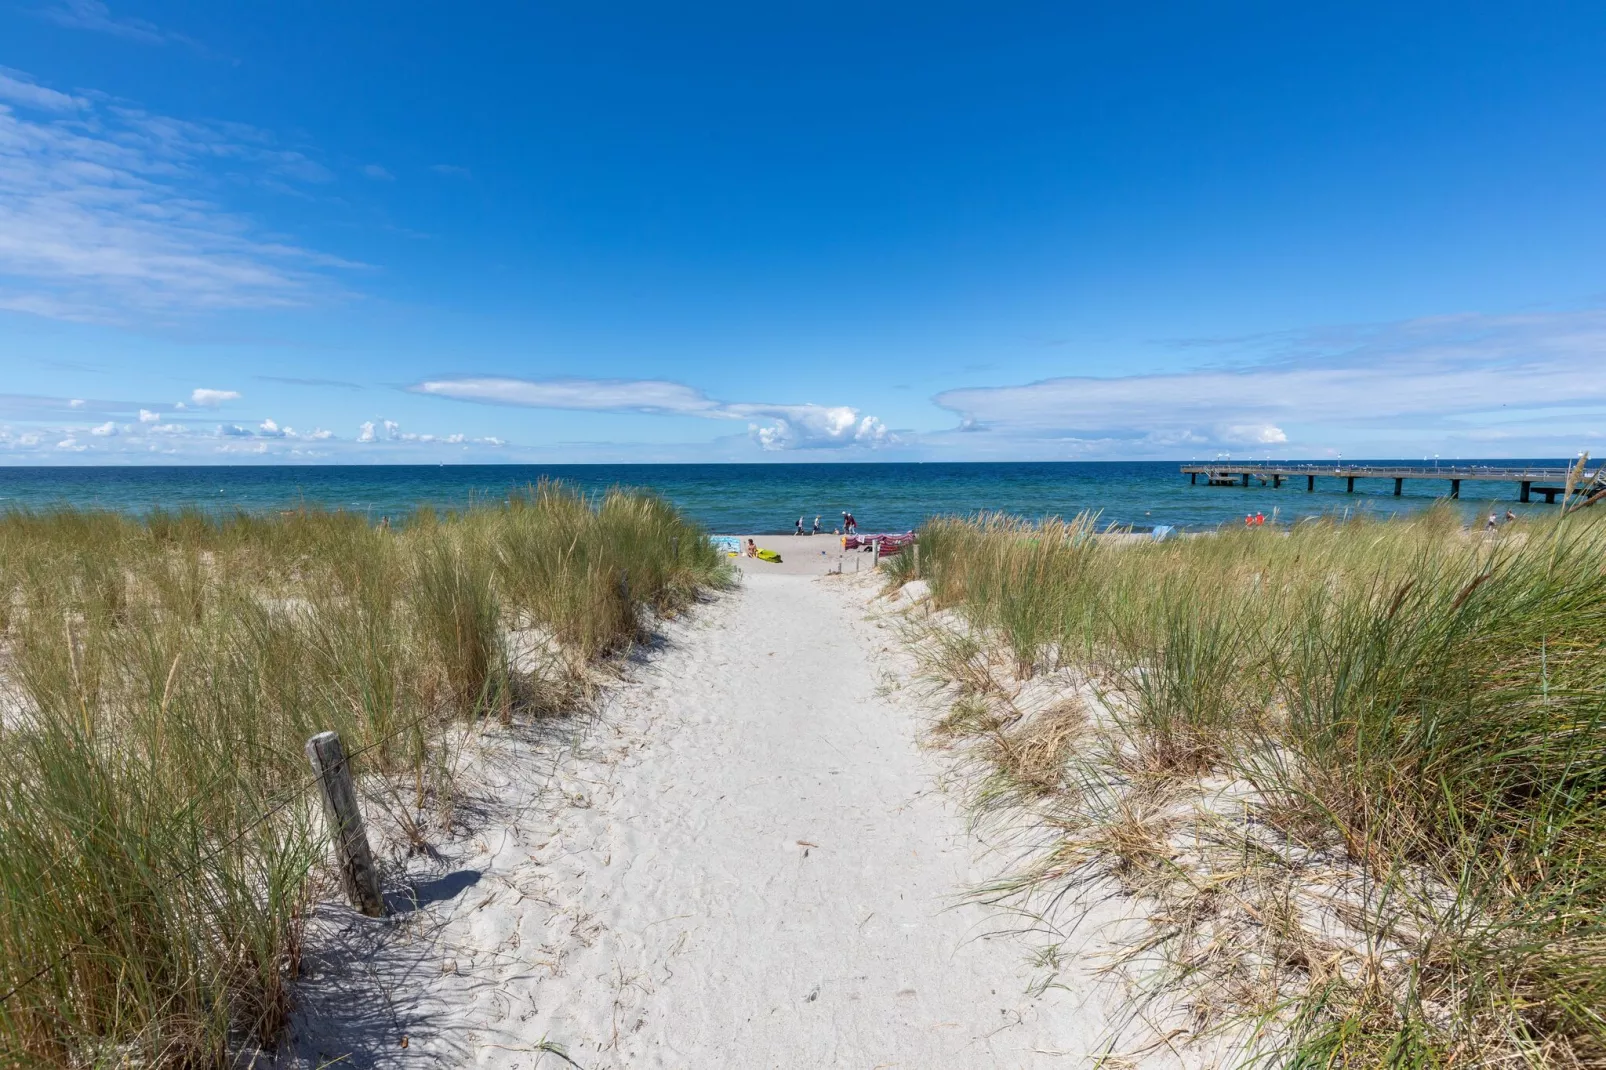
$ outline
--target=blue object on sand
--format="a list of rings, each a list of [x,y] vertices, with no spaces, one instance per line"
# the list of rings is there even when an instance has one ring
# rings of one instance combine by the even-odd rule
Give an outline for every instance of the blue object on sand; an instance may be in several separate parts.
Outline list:
[[[1156,525],[1152,530],[1152,536],[1155,541],[1164,541],[1167,537],[1171,535],[1174,529],[1169,525]]]

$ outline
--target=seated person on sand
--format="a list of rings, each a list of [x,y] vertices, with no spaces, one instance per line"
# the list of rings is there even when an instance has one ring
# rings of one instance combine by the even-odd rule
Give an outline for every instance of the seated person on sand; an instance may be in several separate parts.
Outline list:
[[[757,556],[757,548],[754,539],[748,538],[746,545],[746,556],[751,558]]]

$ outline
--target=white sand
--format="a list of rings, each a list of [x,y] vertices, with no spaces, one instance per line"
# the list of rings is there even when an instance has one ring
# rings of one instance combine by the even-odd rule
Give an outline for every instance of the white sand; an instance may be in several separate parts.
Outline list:
[[[866,616],[869,578],[796,575],[835,566],[835,538],[769,538],[797,569],[743,562],[744,586],[668,626],[664,646],[641,659],[577,743],[553,765],[551,739],[503,738],[487,761],[484,825],[434,867],[444,875],[420,888],[426,904],[402,920],[375,924],[337,912],[314,937],[295,1047],[307,1066],[347,1055],[341,1066],[569,1066],[539,1044],[549,1042],[580,1067],[899,1068],[1065,1067],[1084,1064],[1107,1024],[1106,1008],[1070,970],[1042,995],[1030,995],[1029,942],[988,933],[1010,924],[1007,915],[958,901],[960,891],[998,868],[977,860],[954,802],[935,787],[942,758],[918,748],[923,722],[892,676],[894,634]],[[326,950],[344,941],[352,957]]]

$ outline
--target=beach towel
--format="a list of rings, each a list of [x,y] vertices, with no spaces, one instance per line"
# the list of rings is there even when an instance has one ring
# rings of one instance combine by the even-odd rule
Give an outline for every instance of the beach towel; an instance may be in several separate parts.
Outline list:
[[[759,549],[755,552],[757,558],[774,563],[781,563],[781,556],[778,552],[768,549]]]
[[[716,552],[734,555],[740,555],[742,551],[741,539],[737,536],[716,535],[708,537]]]

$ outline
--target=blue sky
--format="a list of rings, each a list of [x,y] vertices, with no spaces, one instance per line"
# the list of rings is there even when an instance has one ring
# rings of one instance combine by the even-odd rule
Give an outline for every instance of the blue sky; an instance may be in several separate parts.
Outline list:
[[[1216,456],[1559,456],[1602,447],[1606,426],[1606,6],[1585,4],[611,5],[182,4],[112,0],[18,0],[0,9],[0,463],[601,461],[1184,458]]]

